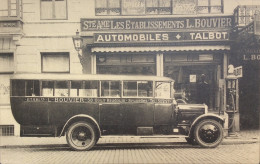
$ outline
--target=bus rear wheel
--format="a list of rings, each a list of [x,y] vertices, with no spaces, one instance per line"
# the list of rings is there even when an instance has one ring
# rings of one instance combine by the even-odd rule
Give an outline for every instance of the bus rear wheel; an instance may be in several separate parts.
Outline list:
[[[75,150],[80,151],[90,150],[96,143],[96,135],[95,130],[92,124],[86,122],[80,121],[82,122],[76,122],[69,126],[69,127],[66,134],[66,139],[68,144],[71,148]]]

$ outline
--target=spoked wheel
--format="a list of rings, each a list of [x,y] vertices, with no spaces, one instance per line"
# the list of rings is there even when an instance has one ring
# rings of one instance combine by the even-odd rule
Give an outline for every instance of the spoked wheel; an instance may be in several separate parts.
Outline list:
[[[67,142],[72,149],[82,151],[91,149],[95,144],[96,142],[96,134],[93,125],[89,124],[91,123],[83,122],[78,122],[74,123],[69,127],[67,132],[66,135]]]
[[[216,147],[222,142],[223,138],[223,129],[220,123],[214,120],[204,120],[199,123],[196,125],[194,133],[195,139],[200,146],[208,148],[212,148]]]
[[[198,145],[198,144],[195,139],[194,137],[187,137],[185,138],[188,144],[194,145]]]

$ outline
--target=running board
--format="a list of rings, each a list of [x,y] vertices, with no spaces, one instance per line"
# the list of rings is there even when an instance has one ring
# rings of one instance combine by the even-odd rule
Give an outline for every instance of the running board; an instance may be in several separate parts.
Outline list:
[[[101,138],[184,138],[189,136],[183,135],[153,135],[149,136],[149,135],[144,136],[130,135],[103,135],[105,136],[101,136]]]

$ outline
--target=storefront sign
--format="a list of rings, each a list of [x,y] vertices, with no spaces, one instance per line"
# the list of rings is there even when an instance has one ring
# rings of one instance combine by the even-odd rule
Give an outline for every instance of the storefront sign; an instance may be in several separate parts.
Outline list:
[[[249,49],[244,49],[239,51],[238,53],[240,53],[242,57],[242,60],[245,61],[260,61],[260,49],[258,48],[251,48]]]
[[[81,21],[81,30],[82,32],[87,31],[91,31],[118,30],[122,31],[123,30],[141,30],[139,31],[146,30],[154,30],[171,31],[185,29],[228,29],[232,27],[233,23],[233,17],[231,16],[221,16],[217,17],[188,17],[154,18],[130,18],[100,19],[86,19],[82,18]]]
[[[94,42],[97,43],[127,43],[131,42],[135,43],[138,42],[165,42],[186,41],[213,41],[228,40],[229,38],[229,33],[225,31],[219,32],[211,31],[213,32],[157,32],[137,33],[95,33],[94,36]]]

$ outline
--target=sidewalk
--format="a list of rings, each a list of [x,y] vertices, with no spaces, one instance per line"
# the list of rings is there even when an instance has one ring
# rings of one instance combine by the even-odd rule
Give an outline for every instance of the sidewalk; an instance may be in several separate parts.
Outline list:
[[[14,148],[35,147],[39,146],[43,147],[47,147],[53,145],[67,146],[66,140],[66,137],[57,138],[51,137],[28,137],[8,136],[0,136],[0,148]],[[100,138],[97,144],[102,144],[127,143],[131,144],[142,143],[162,144],[179,143],[186,143],[186,142],[185,138],[149,138],[149,136],[145,137],[123,137],[117,136],[119,137],[108,137]],[[223,139],[222,145],[238,144],[259,143],[260,130],[244,130],[237,133],[237,137],[228,137]]]

